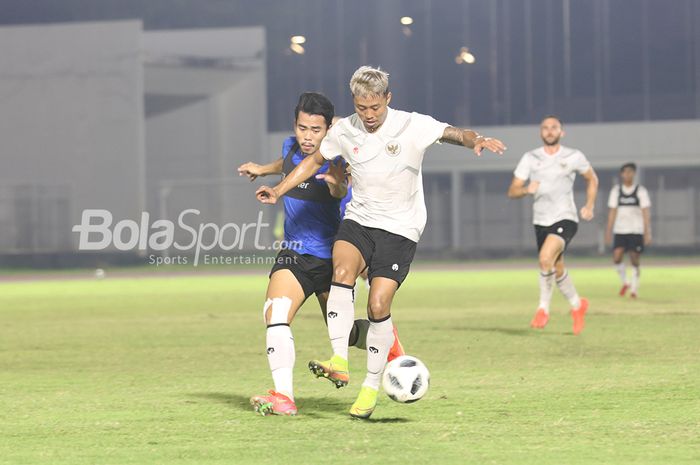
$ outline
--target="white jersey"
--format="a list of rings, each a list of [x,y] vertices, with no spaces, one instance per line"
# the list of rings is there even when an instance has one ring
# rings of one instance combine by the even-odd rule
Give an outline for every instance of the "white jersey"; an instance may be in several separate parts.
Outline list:
[[[573,194],[573,186],[576,173],[583,174],[592,167],[583,153],[576,149],[560,146],[559,151],[551,155],[547,154],[542,146],[524,154],[514,172],[515,177],[525,181],[538,181],[540,185],[534,196],[533,209],[533,224],[541,226],[550,226],[555,223],[564,220],[578,221],[578,216]]]
[[[608,207],[617,209],[613,230],[613,234],[644,234],[644,223],[642,209],[651,207],[650,198],[647,189],[640,185],[625,186],[616,185],[611,189],[608,201]]]
[[[352,176],[352,198],[346,208],[346,217],[366,227],[378,228],[418,242],[424,229],[427,217],[422,184],[422,161],[426,149],[441,138],[448,124],[437,121],[430,116],[396,110],[389,108],[386,120],[375,133],[368,133],[359,117],[355,114],[340,120],[330,129],[321,144],[320,153],[328,160],[340,155],[349,163]]]

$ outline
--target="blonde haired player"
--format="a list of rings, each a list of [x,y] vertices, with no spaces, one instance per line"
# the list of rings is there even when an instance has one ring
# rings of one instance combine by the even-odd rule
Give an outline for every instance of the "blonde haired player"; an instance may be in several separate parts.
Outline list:
[[[537,311],[531,322],[531,327],[540,329],[545,327],[549,318],[549,307],[555,283],[570,304],[574,334],[579,334],[584,326],[584,317],[588,307],[588,300],[579,296],[564,263],[564,252],[578,229],[578,217],[573,197],[573,182],[578,172],[587,182],[586,203],[580,210],[581,217],[587,221],[593,220],[595,199],[597,194],[598,178],[584,154],[578,150],[561,145],[560,141],[564,134],[561,121],[558,117],[551,115],[543,119],[540,126],[540,135],[544,145],[523,155],[515,170],[513,179],[508,191],[509,198],[521,198],[531,194],[534,198],[533,207],[533,220],[539,255],[540,273],[540,299]]]
[[[291,324],[299,308],[312,294],[316,295],[325,319],[334,318],[326,307],[332,276],[331,247],[341,219],[340,208],[341,200],[346,196],[345,167],[341,160],[329,160],[312,176],[295,186],[284,199],[285,222],[284,239],[288,247],[280,251],[271,270],[263,312],[266,328],[266,352],[275,388],[266,395],[253,396],[250,401],[255,410],[262,415],[296,415],[297,411],[293,390],[293,370],[295,362],[295,347]],[[239,173],[253,180],[260,176],[275,174],[287,175],[303,160],[317,152],[334,118],[334,108],[332,102],[322,94],[307,92],[301,95],[294,114],[294,135],[284,140],[281,158],[267,165],[248,162],[238,168]],[[368,320],[355,320],[351,330],[350,345],[364,349],[369,324]],[[397,336],[389,353],[390,358],[404,354]]]
[[[358,275],[366,268],[371,285],[367,311],[370,322],[367,338],[367,373],[357,398],[350,410],[350,416],[367,419],[375,409],[380,379],[394,336],[392,331],[391,306],[395,293],[408,274],[417,245],[426,223],[426,210],[423,192],[421,166],[426,149],[440,140],[473,149],[479,156],[484,148],[501,154],[506,148],[499,140],[481,136],[470,130],[456,128],[425,115],[396,110],[389,107],[392,97],[389,87],[389,75],[381,69],[364,66],[355,71],[350,81],[355,114],[342,119],[329,130],[317,154],[307,158],[277,186],[258,188],[257,197],[262,203],[274,203],[293,187],[318,169],[325,161],[339,154],[349,163],[353,181],[353,197],[348,205],[333,246],[333,280],[328,300],[328,331],[333,351],[331,360],[310,362],[309,367],[316,376],[327,378],[336,384],[347,384],[349,379],[348,356],[348,336],[354,320],[353,286]]]

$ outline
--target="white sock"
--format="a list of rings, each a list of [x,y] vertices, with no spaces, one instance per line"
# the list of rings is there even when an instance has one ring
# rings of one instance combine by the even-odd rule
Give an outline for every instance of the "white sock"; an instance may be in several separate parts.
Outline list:
[[[346,361],[348,358],[348,349],[350,333],[352,329],[354,321],[354,297],[353,286],[348,286],[332,282],[327,303],[327,320],[328,332],[334,354],[343,357]]]
[[[621,262],[617,264],[616,263],[615,267],[623,285],[625,285],[629,282],[627,282],[625,262]]]
[[[266,332],[266,339],[267,355],[276,391],[281,393],[293,400],[293,370],[295,362],[295,350],[294,339],[289,325],[285,324],[269,325]]]
[[[631,279],[631,293],[637,294],[639,284],[640,276],[640,267],[638,266],[633,266],[633,271]]]
[[[539,282],[540,288],[540,295],[539,308],[543,309],[549,315],[549,308],[553,291],[555,278],[555,271],[553,270],[548,273],[540,272]]]
[[[556,280],[558,288],[564,296],[570,303],[572,309],[578,309],[581,303],[579,296],[575,288],[572,280],[567,270],[564,270],[562,277]]]
[[[387,362],[387,357],[390,349],[394,342],[393,325],[390,314],[384,319],[377,321],[370,320],[367,338],[367,374],[363,386],[378,390],[383,370]]]

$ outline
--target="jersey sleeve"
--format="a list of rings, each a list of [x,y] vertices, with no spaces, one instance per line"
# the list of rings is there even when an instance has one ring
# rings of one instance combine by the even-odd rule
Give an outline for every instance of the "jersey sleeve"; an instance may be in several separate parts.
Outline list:
[[[611,190],[609,195],[608,202],[608,208],[617,208],[619,204],[619,190],[620,192],[619,186],[614,186]]]
[[[342,156],[342,147],[340,143],[340,122],[334,125],[327,133],[321,143],[320,150],[321,155],[327,160],[332,160],[339,156]]]
[[[419,149],[424,150],[431,145],[438,141],[443,135],[445,130],[449,125],[446,123],[438,121],[431,116],[413,112],[411,116],[411,120],[415,143]]]
[[[650,197],[648,192],[647,189],[642,186],[639,187],[638,195],[640,203],[640,207],[643,208],[649,208],[651,205]]]
[[[516,167],[514,171],[514,176],[519,179],[525,181],[529,179],[531,174],[531,168],[528,154],[524,154]]]
[[[575,170],[581,175],[587,172],[591,167],[590,163],[586,157],[582,152],[578,152],[576,159],[575,166]]]

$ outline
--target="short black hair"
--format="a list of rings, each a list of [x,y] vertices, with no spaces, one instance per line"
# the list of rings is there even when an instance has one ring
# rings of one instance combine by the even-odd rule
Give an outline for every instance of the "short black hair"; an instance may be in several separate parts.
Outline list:
[[[543,117],[541,121],[542,122],[547,119],[556,119],[563,128],[564,124],[562,120],[559,116],[552,114],[548,114]]]
[[[636,172],[637,170],[637,165],[633,162],[629,162],[624,164],[623,164],[620,169],[620,172],[624,171],[627,168],[629,168]]]
[[[298,118],[299,112],[302,112],[313,115],[320,115],[324,117],[328,128],[331,126],[334,115],[334,107],[331,101],[327,97],[322,94],[314,92],[305,92],[300,95],[298,103],[295,109],[295,122]]]

